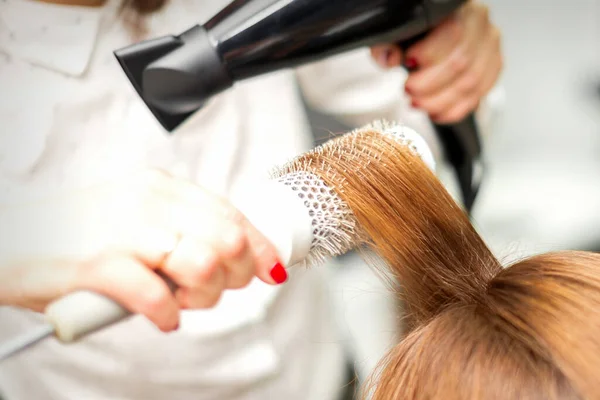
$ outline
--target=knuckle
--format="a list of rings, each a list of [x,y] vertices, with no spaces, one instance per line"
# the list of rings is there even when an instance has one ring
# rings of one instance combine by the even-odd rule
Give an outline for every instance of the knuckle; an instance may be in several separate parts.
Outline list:
[[[223,294],[223,290],[219,290],[210,295],[208,299],[208,303],[210,307],[214,307],[215,306],[219,303],[221,299]]]
[[[449,63],[450,61],[450,68],[456,73],[461,73],[466,70],[469,64],[469,58],[465,50],[461,46],[455,50],[455,51],[450,58]]]
[[[465,109],[456,109],[448,112],[448,113],[445,117],[445,119],[449,122],[456,122],[462,119],[466,116],[467,113],[466,113]]]
[[[204,307],[207,308],[212,308],[216,306],[219,302],[221,298],[221,293],[223,292],[219,292],[215,295],[212,295],[207,297],[204,303]]]
[[[463,118],[464,117],[471,112],[475,111],[480,105],[481,100],[480,96],[473,96],[471,100],[467,102],[467,106],[464,112]]]
[[[459,85],[459,90],[463,93],[468,93],[472,92],[476,90],[479,84],[480,80],[475,74],[469,73],[471,74],[467,74],[460,80]]]
[[[447,119],[451,122],[455,122],[459,121],[463,119],[472,111],[476,108],[479,100],[475,97],[466,101],[460,106],[453,109],[449,111],[447,115]]]
[[[416,80],[412,77],[409,77],[405,84],[405,91],[410,94],[410,96],[414,99],[418,97],[426,94],[426,90],[431,82],[420,82]]]
[[[144,314],[149,315],[154,315],[164,308],[169,301],[170,295],[167,290],[161,288],[159,289],[148,289],[144,291],[142,296],[141,303],[141,307]]]
[[[249,241],[246,234],[242,228],[237,226],[229,229],[223,238],[223,246],[222,253],[223,257],[227,258],[231,258],[235,259],[244,256],[249,247]]]
[[[166,333],[171,332],[177,329],[178,323],[178,319],[163,317],[160,321],[156,321],[157,326],[161,331]]]
[[[254,275],[253,270],[245,268],[239,271],[238,273],[229,275],[227,283],[227,288],[232,289],[241,289],[247,286],[251,281]]]
[[[217,274],[220,267],[220,258],[216,252],[211,251],[204,255],[202,260],[191,266],[189,276],[190,281],[192,287],[204,284],[211,280],[211,278]]]
[[[423,107],[430,115],[441,115],[447,109],[447,105],[444,103],[437,101],[439,102],[433,102],[430,104],[424,104]]]
[[[249,273],[247,277],[246,275],[243,279],[241,279],[236,282],[235,281],[230,285],[228,286],[232,289],[242,289],[248,286],[252,280],[253,275]]]
[[[203,309],[208,308],[213,308],[218,304],[220,300],[222,295],[222,291],[216,291],[213,293],[202,293],[195,296],[195,300],[188,306],[191,308]]]

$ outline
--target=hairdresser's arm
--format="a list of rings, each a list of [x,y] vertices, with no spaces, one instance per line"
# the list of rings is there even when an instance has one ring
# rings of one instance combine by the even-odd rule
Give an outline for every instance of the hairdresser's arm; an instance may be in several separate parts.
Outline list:
[[[405,90],[411,96],[413,106],[425,110],[435,122],[450,123],[459,121],[478,108],[482,99],[493,88],[501,73],[503,62],[500,33],[489,17],[488,7],[477,1],[469,1],[451,17],[437,27],[422,40],[412,46],[403,54],[397,46],[377,46],[372,49],[373,58],[384,68],[396,67],[402,63],[415,70],[409,76],[405,84]]]
[[[208,308],[214,306],[224,290],[244,287],[255,276],[269,284],[276,284],[270,273],[277,261],[276,250],[240,213],[225,201],[190,183],[177,180],[157,171],[151,171],[124,178],[119,181],[33,203],[0,206],[0,305],[10,305],[42,311],[49,302],[78,289],[89,289],[113,298],[133,312],[143,314],[162,330],[167,331],[177,328],[180,308]],[[180,288],[173,294],[154,271],[159,270],[170,277]]]

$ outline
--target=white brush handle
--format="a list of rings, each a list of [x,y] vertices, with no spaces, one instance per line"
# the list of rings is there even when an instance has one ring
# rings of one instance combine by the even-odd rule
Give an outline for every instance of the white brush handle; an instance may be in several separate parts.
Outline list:
[[[72,342],[88,334],[120,321],[131,315],[128,310],[112,299],[91,291],[79,291],[66,296],[52,303],[47,307],[45,312],[47,321],[53,326],[56,337],[63,342]]]
[[[266,182],[253,190],[254,196],[243,199],[243,205],[237,206],[246,216],[275,246],[284,265],[291,266],[303,260],[309,253],[312,240],[312,226],[308,211],[302,200],[288,188],[275,182]],[[71,342],[91,333],[123,320],[132,314],[128,310],[112,299],[91,291],[79,291],[57,300],[48,306],[45,313],[47,320],[54,328],[56,337],[62,342]],[[174,285],[168,282],[173,290]]]

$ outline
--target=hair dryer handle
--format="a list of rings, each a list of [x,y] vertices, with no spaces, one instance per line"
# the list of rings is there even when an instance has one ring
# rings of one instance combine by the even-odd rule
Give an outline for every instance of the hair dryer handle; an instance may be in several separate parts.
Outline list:
[[[433,124],[437,134],[443,146],[447,158],[453,167],[457,178],[461,193],[464,206],[468,213],[470,213],[476,199],[481,183],[483,168],[481,157],[482,151],[479,132],[476,122],[474,114],[472,113],[460,122],[446,125],[440,124]]]

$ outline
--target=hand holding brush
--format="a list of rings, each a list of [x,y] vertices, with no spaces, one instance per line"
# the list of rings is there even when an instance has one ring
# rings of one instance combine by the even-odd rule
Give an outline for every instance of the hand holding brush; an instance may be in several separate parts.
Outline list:
[[[102,220],[103,213],[97,213],[93,224],[64,241],[66,235],[44,236],[44,229],[27,229],[17,221],[30,221],[30,227],[60,226],[62,221],[76,221],[82,210],[57,207],[54,213],[31,213],[31,209],[24,206],[21,220],[14,212],[12,224],[24,237],[34,231],[36,255],[69,244],[72,259],[75,248],[79,254],[103,254],[84,263],[58,265],[60,259],[41,267],[24,268],[26,286],[21,286],[18,274],[2,288],[0,298],[4,304],[17,305],[45,312],[49,326],[0,347],[0,357],[7,356],[47,336],[54,335],[63,342],[70,342],[136,313],[144,314],[162,330],[168,331],[176,328],[180,308],[207,308],[215,304],[223,290],[241,288],[256,276],[267,284],[281,283],[287,275],[283,267],[303,263],[312,265],[355,248],[367,240],[347,203],[343,199],[344,183],[349,177],[331,172],[337,157],[349,157],[355,168],[344,172],[355,176],[369,170],[369,164],[379,162],[377,142],[368,148],[359,144],[360,138],[369,133],[384,140],[392,140],[405,146],[415,156],[410,160],[434,168],[433,158],[424,140],[413,131],[405,127],[378,122],[337,138],[275,170],[271,180],[260,185],[245,198],[238,211],[223,200],[215,198],[192,184],[172,181],[168,177],[152,174],[150,179],[163,184],[154,187],[144,202],[135,196],[126,198],[130,207],[122,207],[121,219]],[[128,245],[103,253],[88,244],[102,233],[115,235],[114,239]],[[27,254],[27,248],[17,234],[12,236],[11,246],[4,245],[3,254]],[[119,232],[118,225],[138,220],[137,230]],[[112,193],[103,198],[110,205],[123,204],[124,199]],[[135,219],[136,215],[153,215],[158,222],[150,227],[145,219]],[[86,195],[98,197],[103,190],[99,189]],[[228,220],[227,224],[217,224],[222,219]]]

